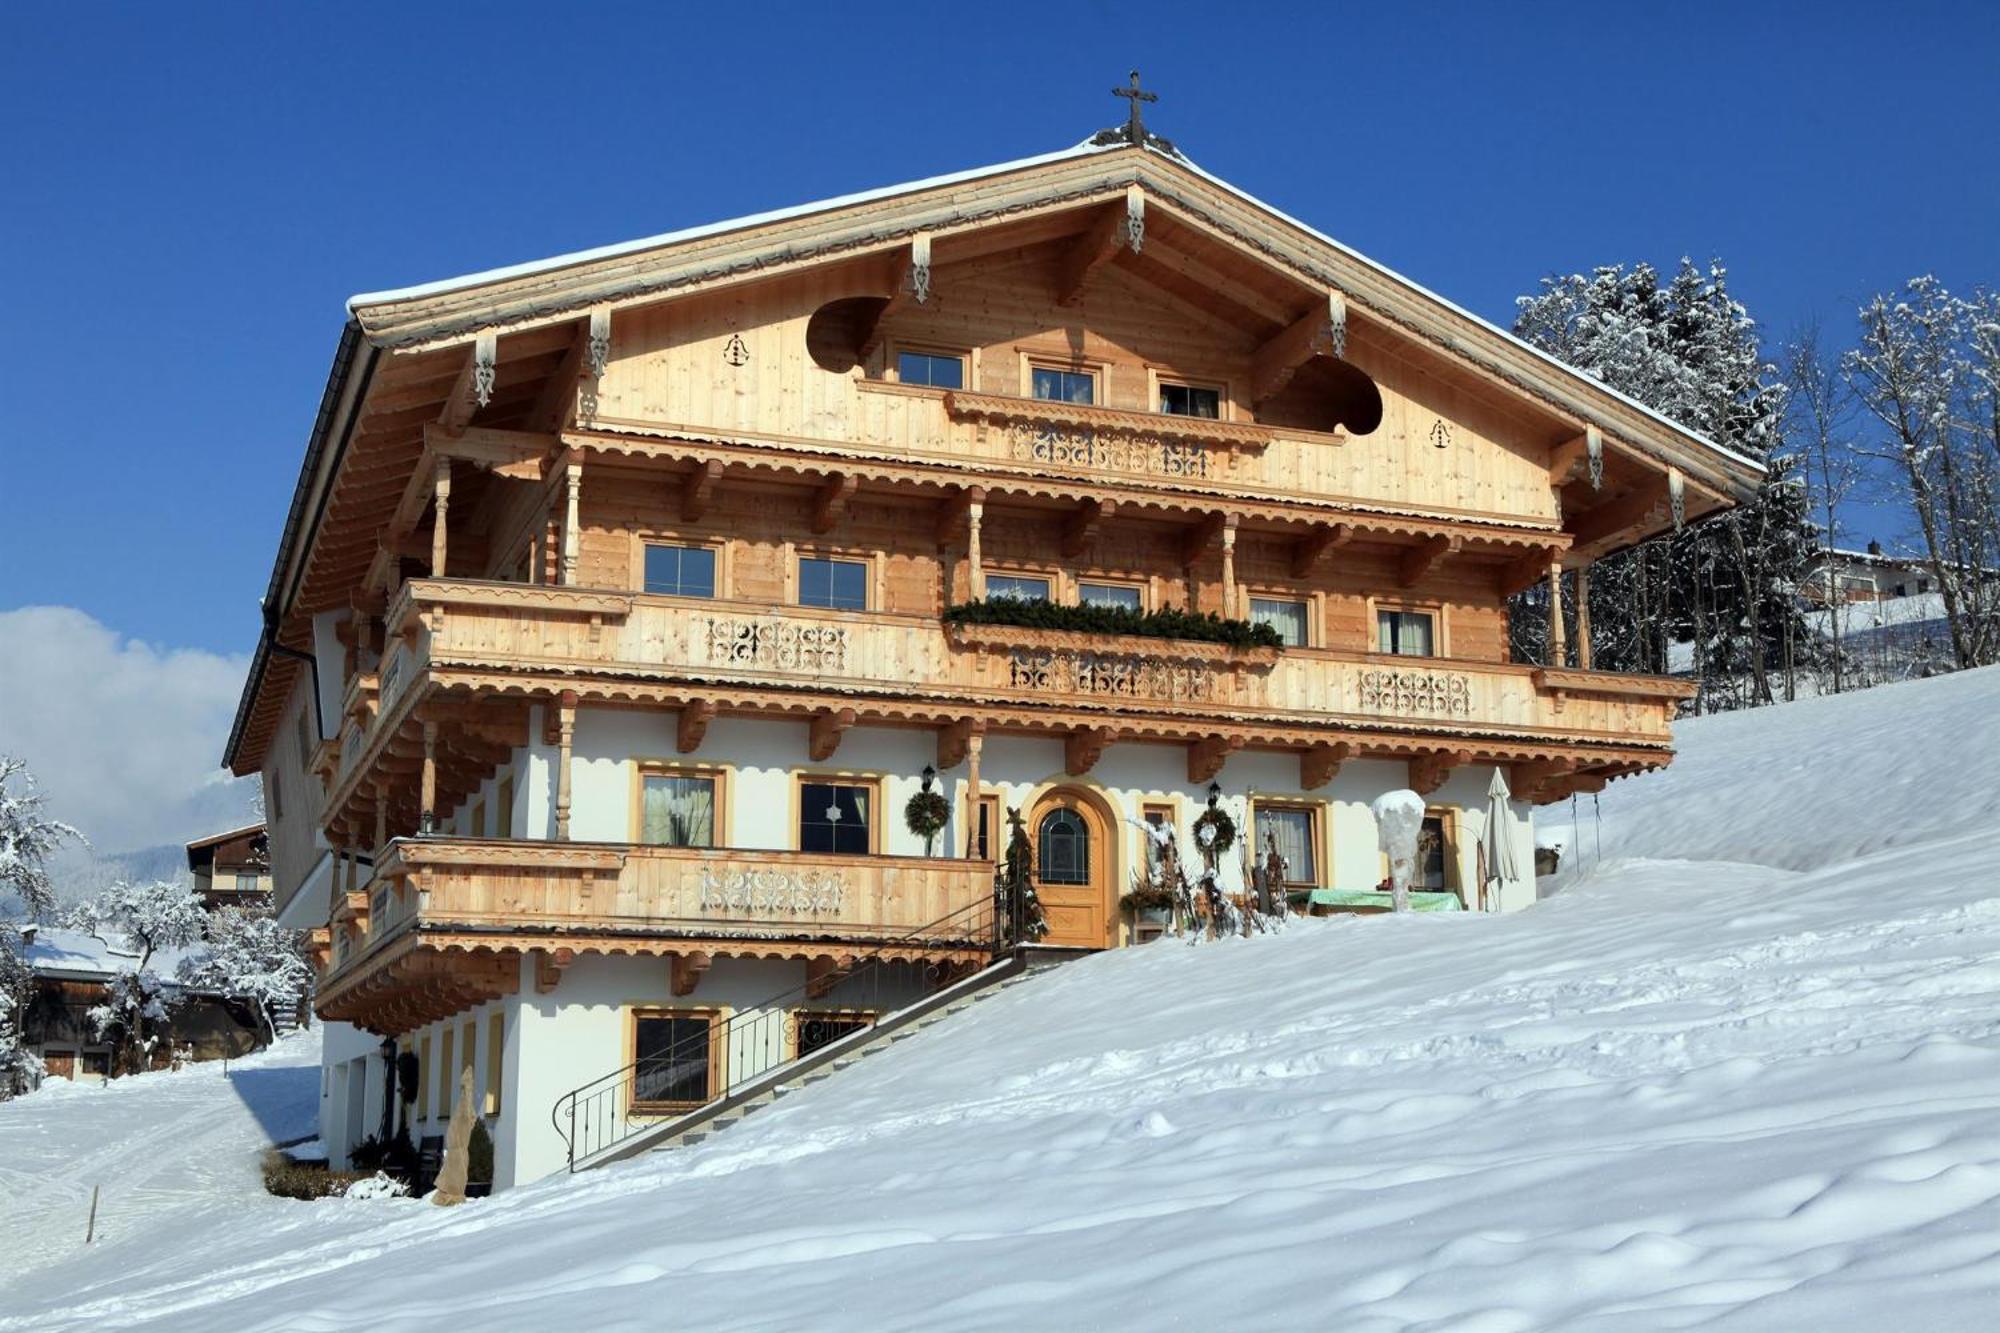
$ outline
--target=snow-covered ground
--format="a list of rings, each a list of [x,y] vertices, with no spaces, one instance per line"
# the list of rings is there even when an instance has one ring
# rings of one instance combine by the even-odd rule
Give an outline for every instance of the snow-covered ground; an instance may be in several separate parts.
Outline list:
[[[0,1299],[0,1328],[144,1323],[198,1330],[487,1327],[922,1329],[1137,1328],[1946,1330],[1994,1327],[2000,1279],[2000,669],[1689,723],[1681,762],[1665,775],[1615,784],[1581,834],[1585,869],[1555,897],[1509,918],[1462,914],[1302,922],[1278,937],[1190,947],[1167,943],[1088,960],[1007,992],[691,1149],[445,1211],[409,1202],[302,1204],[259,1197],[247,1168],[176,1168],[190,1187],[90,1253],[69,1242],[82,1167],[58,1149],[128,1161],[249,1153],[254,1132],[196,1141],[75,1093],[0,1106],[6,1204],[61,1191],[62,1207],[32,1217],[56,1229]],[[172,1115],[184,1095],[241,1119],[229,1084],[177,1074],[107,1094]],[[110,1133],[154,1135],[138,1148],[101,1142]]]

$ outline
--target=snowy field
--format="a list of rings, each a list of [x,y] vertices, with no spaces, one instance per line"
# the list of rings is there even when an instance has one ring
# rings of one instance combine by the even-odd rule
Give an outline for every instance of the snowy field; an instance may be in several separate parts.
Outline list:
[[[302,1204],[260,1196],[252,1167],[265,1122],[286,1123],[312,1088],[307,1041],[267,1056],[262,1087],[202,1070],[0,1106],[1,1327],[49,1329],[142,1323],[189,1330],[399,1328],[973,1329],[1102,1328],[1952,1330],[2000,1325],[2000,669],[1688,724],[1682,760],[1668,774],[1616,784],[1574,830],[1584,870],[1548,901],[1515,916],[1426,915],[1299,923],[1279,937],[1190,948],[1171,943],[1094,958],[1012,990],[696,1147],[450,1210],[397,1201]],[[106,1187],[105,1240],[80,1246],[88,1183]]]

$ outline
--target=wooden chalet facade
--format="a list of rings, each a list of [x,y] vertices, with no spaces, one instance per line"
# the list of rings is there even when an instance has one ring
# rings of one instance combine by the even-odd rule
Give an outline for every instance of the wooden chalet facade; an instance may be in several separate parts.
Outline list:
[[[268,840],[265,825],[258,823],[185,843],[188,865],[197,893],[210,911],[226,906],[252,907],[268,902],[272,887]]]
[[[226,761],[265,780],[275,889],[286,921],[317,931],[330,1072],[323,1129],[336,1153],[386,1123],[380,1040],[420,1056],[423,1127],[446,1115],[445,1082],[470,1063],[494,1121],[501,1185],[561,1166],[548,1124],[556,1095],[630,1059],[646,1015],[728,1014],[789,976],[827,976],[834,1010],[842,960],[989,896],[1004,810],[1019,810],[1042,858],[1052,944],[1102,949],[1126,938],[1117,903],[1139,855],[1134,821],[1193,818],[1213,783],[1287,853],[1296,888],[1370,891],[1381,877],[1368,800],[1408,784],[1436,805],[1438,883],[1477,911],[1532,902],[1532,878],[1482,885],[1473,852],[1492,770],[1512,784],[1519,864],[1532,865],[1530,806],[1666,763],[1682,682],[1593,671],[1588,623],[1566,628],[1548,662],[1509,661],[1506,597],[1538,581],[1584,580],[1597,557],[1732,504],[1758,470],[1212,177],[1157,140],[1114,132],[1062,153],[353,302],[266,598],[266,624]],[[1281,649],[943,621],[948,606],[1002,596],[1265,621],[1285,638]],[[906,829],[901,812],[931,766],[954,812],[935,850]]]

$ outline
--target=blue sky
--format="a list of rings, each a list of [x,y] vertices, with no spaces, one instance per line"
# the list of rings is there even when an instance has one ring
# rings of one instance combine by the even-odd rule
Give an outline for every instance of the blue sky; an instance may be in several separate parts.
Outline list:
[[[2000,211],[1992,80],[2000,59],[2000,5],[1671,6],[1652,15],[1613,5],[1137,6],[518,5],[10,5],[0,68],[0,291],[1,606],[75,606],[126,636],[233,655],[249,648],[277,534],[348,296],[1065,146],[1122,115],[1108,91],[1135,64],[1162,96],[1151,120],[1208,168],[1496,321],[1545,273],[1607,262],[1721,256],[1754,314],[1780,332],[1815,314],[1842,337],[1861,297],[1929,269],[1955,286],[1994,281],[1993,224]]]

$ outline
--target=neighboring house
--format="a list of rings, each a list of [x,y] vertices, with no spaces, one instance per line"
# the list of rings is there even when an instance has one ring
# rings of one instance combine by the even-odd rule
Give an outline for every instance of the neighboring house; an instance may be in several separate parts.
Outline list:
[[[439,1133],[465,1069],[493,1131],[498,1186],[593,1162],[571,1092],[634,1135],[865,1030],[933,982],[980,969],[1014,942],[1010,917],[994,918],[994,864],[1018,810],[1055,949],[1106,949],[1134,938],[1120,907],[1149,820],[1188,828],[1215,795],[1259,854],[1276,846],[1295,892],[1368,896],[1384,876],[1369,801],[1408,785],[1431,803],[1425,882],[1477,910],[1534,901],[1532,806],[1668,763],[1680,681],[1593,671],[1587,630],[1542,665],[1508,661],[1507,596],[1538,581],[1585,580],[1594,560],[1736,502],[1761,470],[1252,198],[1132,126],[1059,153],[352,301],[288,517],[226,763],[263,779],[280,920],[317,933],[326,1060],[321,1129],[337,1164],[362,1138],[403,1123],[420,1139]],[[946,619],[950,605],[993,599],[1259,621],[1279,648]],[[903,816],[931,770],[949,808],[934,855]],[[1513,788],[1496,829],[1514,873],[1482,874],[1488,784],[1497,769]],[[907,967],[905,995],[855,990],[864,968]]]
[[[1801,594],[1818,604],[1872,602],[1886,599],[1928,595],[1935,590],[1929,563],[1921,557],[1885,554],[1879,542],[1871,541],[1864,552],[1831,547],[1814,554],[1800,583]]]
[[[89,1017],[90,1010],[105,1001],[110,980],[136,962],[136,956],[86,931],[29,924],[22,927],[23,957],[35,981],[23,1017],[23,1046],[43,1060],[47,1075],[82,1081],[103,1081],[114,1071],[111,1048],[97,1037]],[[200,1060],[241,1056],[263,1045],[263,1026],[248,1005],[218,995],[185,989],[173,980],[183,958],[201,948],[157,951],[148,966],[164,980],[166,994],[173,1002],[169,1039],[153,1052],[153,1066],[166,1067],[178,1056]]]
[[[263,822],[206,837],[186,844],[188,866],[194,878],[195,889],[210,911],[225,906],[246,906],[267,902],[272,888],[267,834]]]

